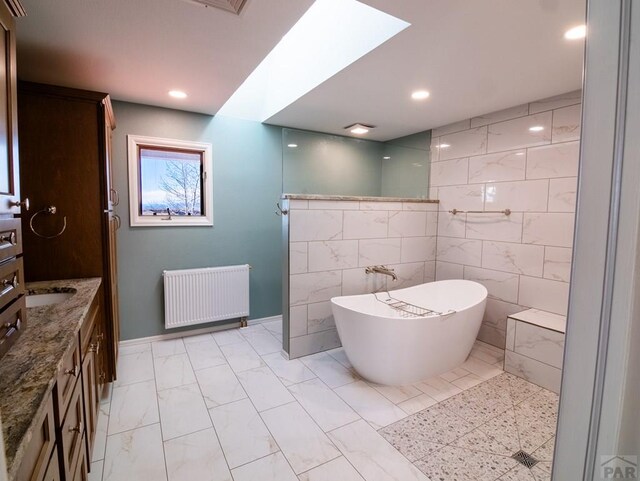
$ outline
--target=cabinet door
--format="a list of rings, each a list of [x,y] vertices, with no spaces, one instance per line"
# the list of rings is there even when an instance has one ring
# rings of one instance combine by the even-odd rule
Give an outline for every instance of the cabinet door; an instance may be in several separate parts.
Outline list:
[[[15,34],[13,17],[4,3],[0,1],[0,152],[0,214],[12,213],[16,214],[20,212],[19,203],[19,175],[18,152],[17,121],[16,61],[15,54]]]
[[[99,408],[96,363],[96,358],[97,342],[94,337],[90,345],[89,350],[85,355],[82,368],[82,377],[84,408],[86,427],[86,454],[89,459],[92,452],[97,422],[98,408]]]
[[[106,309],[109,314],[106,316],[107,336],[107,344],[109,351],[109,373],[107,381],[108,382],[116,379],[116,370],[118,355],[118,344],[120,336],[120,330],[118,300],[117,248],[116,241],[117,230],[121,227],[121,219],[116,215],[112,213],[107,213],[108,231],[108,280],[105,279],[105,291]]]
[[[47,470],[41,481],[61,481],[61,475],[59,466],[58,453],[56,448],[53,453],[49,462]]]

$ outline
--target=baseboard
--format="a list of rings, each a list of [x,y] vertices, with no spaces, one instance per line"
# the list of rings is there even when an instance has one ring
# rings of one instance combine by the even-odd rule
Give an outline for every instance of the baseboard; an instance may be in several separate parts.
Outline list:
[[[119,346],[128,346],[146,343],[173,339],[182,337],[198,335],[234,328],[240,327],[240,321],[217,326],[213,326],[172,333],[167,333],[159,335],[133,339],[129,340],[119,341]],[[247,320],[248,325],[256,325],[268,322],[282,320],[282,315],[274,316]]]

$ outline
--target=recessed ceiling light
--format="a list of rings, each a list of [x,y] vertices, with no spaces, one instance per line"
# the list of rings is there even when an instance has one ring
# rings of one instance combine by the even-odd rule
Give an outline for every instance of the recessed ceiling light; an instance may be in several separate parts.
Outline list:
[[[374,126],[358,123],[345,127],[345,130],[349,130],[352,134],[359,135],[363,135],[367,133],[372,129],[375,128]]]
[[[534,132],[539,132],[545,129],[543,128],[545,127],[538,125],[537,125],[529,128],[529,131]]]
[[[168,95],[174,98],[181,99],[183,99],[187,97],[187,95],[185,92],[178,90],[172,90],[168,92]]]
[[[297,148],[298,146],[298,145],[294,143],[291,143],[287,145],[290,148]]]
[[[414,91],[411,95],[412,99],[417,100],[422,100],[427,99],[430,95],[429,91],[423,90],[416,90],[418,91]]]
[[[392,158],[389,156],[384,156],[383,158],[384,160],[388,160]]]
[[[518,152],[514,155],[519,156],[523,156],[526,154],[523,152]]]
[[[441,149],[445,149],[450,147],[452,145],[445,143],[440,143],[442,144],[438,144],[436,147]]]
[[[585,38],[586,34],[586,25],[580,25],[570,29],[566,31],[564,35],[565,39],[572,40],[577,40]]]

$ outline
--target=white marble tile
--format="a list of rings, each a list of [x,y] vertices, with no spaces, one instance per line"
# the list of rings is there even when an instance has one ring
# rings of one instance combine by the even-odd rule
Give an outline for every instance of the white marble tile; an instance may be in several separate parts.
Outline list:
[[[340,453],[322,431],[296,401],[264,412],[261,415],[267,427],[270,431],[296,474],[306,471],[338,457]]]
[[[263,359],[272,371],[276,374],[284,385],[289,385],[313,379],[316,377],[300,360],[296,359],[287,360],[281,353],[272,353],[274,354],[263,355]]]
[[[196,371],[197,380],[207,408],[213,408],[225,404],[243,399],[247,397],[245,392],[231,368],[226,364]]]
[[[482,261],[482,267],[490,269],[534,276],[541,277],[543,272],[544,258],[544,252],[545,248],[543,246],[487,241],[483,242]]]
[[[289,206],[291,210],[304,209],[308,209],[309,207],[309,201],[307,200],[292,199],[290,200],[289,201]]]
[[[387,281],[386,289],[391,290],[400,289],[417,285],[424,283],[425,271],[425,262],[420,262],[416,263],[407,263],[387,266],[392,269],[393,269],[397,276],[397,280],[394,280],[388,276]]]
[[[218,345],[218,346],[222,346],[242,342],[244,342],[244,338],[239,334],[238,329],[228,329],[226,330],[217,331],[211,334]]]
[[[435,237],[437,234],[439,212],[427,212],[427,217],[426,236],[431,236]],[[439,204],[431,204],[437,206]]]
[[[290,337],[294,337],[303,336],[307,334],[307,321],[308,309],[307,304],[302,304],[304,305],[291,306],[289,312],[289,329]]]
[[[475,374],[472,373],[468,375],[457,379],[452,381],[452,383],[464,391],[476,386],[486,380]]]
[[[260,412],[295,400],[268,366],[258,368],[244,371],[238,374],[238,378],[244,389],[256,408]]]
[[[221,346],[221,349],[233,371],[237,373],[243,371],[260,367],[265,365],[261,358],[249,344],[243,340],[243,342]]]
[[[582,92],[581,90],[577,90],[537,101],[529,103],[529,113],[533,114],[536,113],[560,108],[571,105],[580,104]]]
[[[350,463],[342,456],[299,475],[300,481],[365,481]]]
[[[487,127],[484,126],[459,132],[440,136],[440,146],[447,144],[450,146],[440,148],[439,157],[439,161],[479,155],[487,153]]]
[[[399,404],[407,400],[422,394],[422,391],[411,385],[397,386],[392,386],[382,385],[371,382],[367,382],[368,385],[372,387],[394,404]]]
[[[402,210],[402,202],[374,201],[360,201],[360,210],[381,211]]]
[[[573,241],[575,215],[571,213],[525,213],[522,238],[523,243],[543,245],[559,247],[572,247]]]
[[[326,272],[319,272],[304,274],[299,274],[290,276],[290,305],[307,304],[313,302],[325,301],[341,294],[341,271],[328,271]],[[398,247],[398,258],[399,256],[399,245]]]
[[[155,358],[185,353],[185,348],[183,340],[180,338],[172,339],[153,342],[152,345],[153,357]]]
[[[173,388],[158,392],[158,401],[160,413],[160,419],[162,426],[162,435],[164,440],[175,438],[201,430],[205,429],[211,426],[211,422],[198,383]]]
[[[471,127],[477,127],[490,124],[521,117],[528,115],[529,111],[529,105],[527,104],[520,105],[476,117],[471,119]]]
[[[109,419],[108,434],[110,435],[153,424],[160,422],[159,421],[158,405],[156,397],[156,389],[155,382],[152,380],[120,387],[114,389],[110,410]]]
[[[359,381],[339,387],[334,391],[364,419],[377,429],[384,427],[405,417],[406,413],[399,408],[377,391],[371,387],[364,381]]]
[[[471,127],[469,118],[464,120],[441,126],[432,130],[432,138],[441,137],[439,136],[444,135],[469,129]]]
[[[187,344],[211,341],[213,340],[211,333],[197,334],[189,334],[189,332],[185,332],[185,336],[182,338],[186,348]]]
[[[518,302],[518,294],[519,276],[515,274],[486,269],[465,266],[464,271],[464,279],[471,280],[477,282],[485,286],[489,292],[489,296],[507,302],[514,303]]]
[[[95,435],[91,460],[93,462],[104,459],[107,437],[109,418],[110,404],[101,404],[99,409]]]
[[[436,212],[438,207],[437,203],[412,202],[402,202],[402,210],[419,211]]]
[[[505,356],[505,371],[515,375],[551,391],[558,393],[560,389],[562,370],[532,359],[526,357],[511,351],[506,351]]]
[[[103,469],[104,462],[102,460],[96,461],[91,463],[91,470],[88,476],[88,481],[102,481]]]
[[[424,236],[426,232],[427,216],[426,212],[414,211],[391,211],[389,214],[389,237],[417,237]]]
[[[400,262],[401,254],[401,238],[391,238],[387,239],[365,239],[359,241],[359,263],[360,267],[384,264],[392,264]]]
[[[467,214],[466,231],[465,233],[467,238],[490,240],[509,242],[520,242],[522,237],[523,213],[512,213],[508,216],[501,214],[471,214]]]
[[[481,266],[481,256],[482,244],[481,240],[463,239],[440,237],[437,242],[437,261],[450,262],[473,266]]]
[[[436,261],[436,280],[460,279],[464,279],[463,269],[463,265],[450,263],[446,262]]]
[[[401,409],[409,415],[411,415],[435,405],[438,401],[431,397],[426,394],[421,394],[417,396],[409,399],[398,404]]]
[[[495,347],[483,342],[476,340],[470,354],[473,357],[489,364],[495,364],[504,361],[504,350],[495,348]]]
[[[358,240],[343,240],[341,241],[318,241],[309,243],[309,268],[309,272],[324,271],[353,268],[358,266]]]
[[[525,179],[526,153],[525,149],[516,150],[473,157],[469,159],[469,183],[499,182],[504,181],[513,181]]]
[[[282,349],[282,344],[281,340],[272,335],[272,334],[260,325],[261,329],[257,330],[248,330],[252,328],[241,328],[240,333],[260,356],[261,355],[280,352]]]
[[[234,468],[279,451],[278,446],[250,401],[246,399],[220,406],[209,411],[229,467]]]
[[[233,481],[223,453],[213,427],[205,430],[167,441],[164,444],[168,477],[169,481]]]
[[[280,338],[282,337],[283,329],[283,323],[282,319],[276,319],[278,320],[264,322],[263,325],[265,328],[275,336]]]
[[[436,262],[434,261],[427,261],[426,263],[425,261],[424,274],[424,281],[425,283],[429,282],[433,282],[435,281],[436,273]]]
[[[185,345],[189,359],[194,370],[198,370],[223,364],[226,364],[226,360],[215,341],[209,335],[209,339],[201,342],[189,343],[185,343]]]
[[[358,210],[360,202],[358,201],[350,201],[328,200],[310,200],[308,207],[309,209],[318,210]]]
[[[308,272],[308,242],[289,242],[289,274],[299,274]]]
[[[277,453],[270,455],[234,469],[232,471],[234,481],[299,481],[281,452]]]
[[[320,380],[316,378],[308,381],[289,386],[289,390],[319,426],[326,432],[360,419],[360,417],[348,405]]]
[[[579,161],[579,142],[576,141],[528,149],[527,156],[527,162],[526,179],[556,178],[563,177],[577,177]]]
[[[151,345],[150,341],[145,343],[133,344],[127,344],[123,346],[121,342],[118,349],[119,356],[132,354],[136,354],[148,351],[151,351]]]
[[[352,365],[348,358],[348,357],[343,347],[339,347],[326,352],[330,355],[341,364],[350,370],[352,367]]]
[[[338,347],[341,345],[339,337],[336,329],[329,329],[327,330],[308,334],[307,335],[290,339],[290,349],[289,354],[291,359],[293,359],[317,353]]]
[[[545,247],[544,268],[544,278],[566,282],[570,281],[572,254],[572,248],[548,247]]]
[[[352,371],[346,368],[331,356],[324,352],[305,357],[300,359],[302,363],[318,376],[321,380],[331,388],[335,388],[355,381],[359,378]]]
[[[156,358],[154,361],[157,389],[162,390],[189,384],[196,382],[195,376],[187,354],[186,353]]]
[[[547,203],[549,195],[549,180],[526,180],[528,181],[507,182],[491,183],[486,185],[485,190],[485,210],[501,210],[508,209],[518,212],[545,212],[547,209]]]
[[[517,322],[515,332],[514,352],[539,361],[557,368],[561,369],[563,362],[564,344],[565,334],[523,322]]]
[[[553,111],[553,143],[577,140],[580,138],[581,124],[581,104],[571,106],[558,109]]]
[[[500,330],[504,331],[506,328],[506,320],[509,315],[519,312],[526,308],[516,304],[502,301],[498,299],[488,298],[486,302],[485,313],[482,323],[490,325]]]
[[[117,369],[118,375],[118,379],[113,383],[113,387],[117,387],[143,381],[154,380],[154,369],[152,355],[151,351],[144,351],[138,353],[119,356]]]
[[[451,383],[452,381],[468,375],[469,373],[470,372],[462,368],[458,367],[450,371],[439,376],[439,378]]]
[[[473,357],[469,357],[465,363],[463,363],[461,367],[478,376],[486,380],[496,376],[503,372],[502,367],[497,367],[496,365],[492,365]]]
[[[515,337],[516,325],[517,321],[509,317],[507,320],[506,336],[505,349],[507,350],[514,351],[515,347]]]
[[[440,211],[448,211],[453,209],[462,210],[483,210],[484,202],[484,185],[463,185],[459,186],[438,187],[438,198],[440,201]]]
[[[548,144],[551,143],[552,131],[551,133],[552,121],[552,116],[551,112],[545,112],[489,125],[488,130],[488,153],[496,152]],[[533,127],[542,127],[542,130],[534,131],[528,130]]]
[[[446,186],[467,184],[468,180],[469,160],[468,158],[463,158],[437,162],[432,162],[429,181],[431,186]]]
[[[294,210],[289,213],[290,237],[290,242],[321,240],[333,240],[342,238],[343,219],[343,211],[337,210]]]
[[[363,476],[368,481],[429,481],[427,477],[421,472],[398,451],[386,441],[372,428],[366,422],[361,420],[335,430],[330,433],[330,437],[348,460]]]
[[[439,402],[444,401],[452,396],[461,392],[461,389],[449,382],[438,376],[414,384],[414,386],[425,394]]]
[[[436,246],[436,237],[408,237],[406,238],[402,238],[401,247],[401,263],[416,262],[421,262],[435,260]]]
[[[324,302],[311,304],[308,305],[308,333],[313,333],[336,328],[332,312],[331,303],[329,300]]]
[[[361,211],[345,211],[344,216],[344,239],[354,239],[377,238],[386,237],[388,230],[388,210],[379,210],[373,211],[363,210]]]
[[[438,225],[437,236],[465,238],[467,213],[460,213],[454,214],[447,212],[440,212],[438,216]]]
[[[520,283],[519,299],[518,303],[524,306],[532,307],[562,315],[566,315],[568,306],[569,285],[568,283],[525,276],[521,276]]]
[[[489,325],[483,322],[478,333],[477,339],[495,346],[502,348],[504,348],[504,346],[506,335],[505,330],[501,330],[491,325]]]
[[[152,480],[159,481],[167,481],[161,431],[159,424],[153,425],[125,432],[108,437],[104,464],[103,481],[111,481]]]
[[[369,293],[381,290],[386,286],[386,276],[379,274],[366,274],[364,268],[354,269],[344,270],[342,273],[343,278],[342,283],[342,295],[353,295]]]
[[[577,185],[577,178],[558,178],[549,180],[549,191],[548,212],[575,212],[576,205]]]

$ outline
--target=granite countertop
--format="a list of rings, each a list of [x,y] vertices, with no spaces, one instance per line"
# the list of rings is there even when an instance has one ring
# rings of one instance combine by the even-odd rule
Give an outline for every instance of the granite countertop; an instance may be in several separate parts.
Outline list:
[[[76,292],[73,296],[59,304],[30,308],[27,312],[27,324],[19,339],[0,361],[0,412],[7,460],[9,479],[14,479],[26,447],[30,441],[38,420],[56,380],[64,355],[72,350],[81,325],[102,282],[100,278],[30,282],[26,286],[28,293]]]
[[[281,196],[282,199],[298,200],[323,200],[346,201],[380,202],[404,202],[427,203],[439,203],[440,201],[436,199],[410,198],[394,197],[359,196],[326,195],[310,194],[294,194],[286,193]]]

